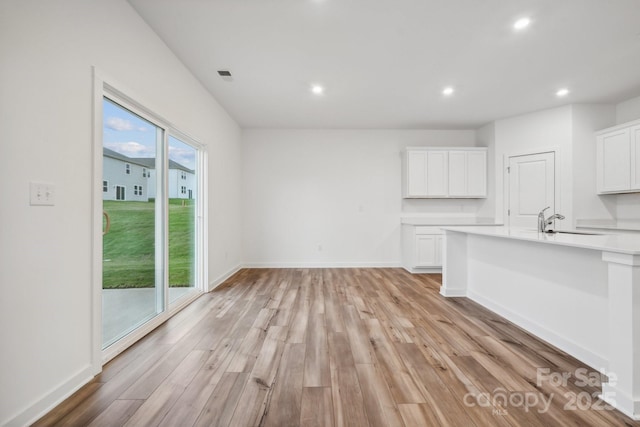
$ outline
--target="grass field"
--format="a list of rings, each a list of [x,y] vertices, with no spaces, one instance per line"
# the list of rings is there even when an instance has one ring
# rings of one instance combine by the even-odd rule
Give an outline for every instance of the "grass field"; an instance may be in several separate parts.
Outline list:
[[[110,215],[111,225],[110,232],[103,236],[103,289],[154,287],[155,265],[154,252],[155,230],[154,214],[155,202],[103,201],[103,209]],[[195,207],[195,200],[184,200],[186,205],[182,207],[183,199],[170,199],[169,204],[169,287],[180,287],[193,286],[195,281],[193,268],[195,241],[194,211]]]

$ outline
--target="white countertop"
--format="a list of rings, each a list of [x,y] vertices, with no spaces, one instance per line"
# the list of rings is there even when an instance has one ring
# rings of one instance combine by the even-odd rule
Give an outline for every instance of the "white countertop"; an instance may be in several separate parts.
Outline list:
[[[576,228],[603,229],[617,231],[640,231],[640,221],[626,220],[618,220],[596,219],[577,219],[576,222]]]
[[[483,226],[489,226],[502,225],[496,222],[494,218],[472,217],[444,217],[440,218],[434,217],[407,216],[401,218],[401,224],[419,226],[435,226],[458,225]]]
[[[610,252],[614,252],[635,255],[640,255],[640,235],[632,234],[606,234],[590,235],[568,234],[552,234],[540,233],[536,230],[498,226],[443,226],[442,230],[504,238],[550,244],[575,247]]]

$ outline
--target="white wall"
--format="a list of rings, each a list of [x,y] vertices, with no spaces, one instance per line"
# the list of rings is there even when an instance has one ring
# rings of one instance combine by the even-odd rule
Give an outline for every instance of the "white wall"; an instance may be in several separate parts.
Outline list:
[[[640,119],[640,96],[638,97],[632,98],[622,102],[616,105],[616,124],[619,124],[635,120]]]
[[[506,207],[504,169],[509,156],[556,150],[556,181],[559,185],[559,197],[556,193],[556,200],[560,199],[560,203],[556,202],[556,211],[566,216],[566,223],[573,224],[572,165],[571,106],[564,106],[495,121],[495,165],[496,219],[507,221],[504,214]]]
[[[495,165],[495,194],[496,218],[502,218],[507,205],[504,177],[504,158],[516,154],[557,149],[556,161],[557,181],[559,185],[556,210],[566,216],[565,220],[558,223],[559,228],[572,228],[575,224],[575,219],[614,219],[622,210],[624,196],[600,196],[596,195],[595,156],[596,151],[595,131],[615,124],[616,116],[616,106],[605,104],[573,104],[566,106],[530,113],[510,118],[498,120],[494,123]],[[490,131],[485,128],[478,130],[478,138],[490,139]],[[637,201],[626,205],[636,205]]]
[[[401,196],[401,150],[407,146],[475,146],[475,131],[417,130],[254,130],[243,130],[243,239],[245,260],[249,265],[264,266],[281,266],[362,265],[373,266],[400,265],[400,215],[402,211],[418,213],[436,213],[440,216],[463,211],[473,214],[479,205],[476,201],[430,200],[403,202]]]
[[[497,195],[496,186],[496,162],[495,125],[494,121],[476,130],[476,145],[488,148],[487,163],[487,198],[481,201],[480,206],[477,212],[477,217],[490,218],[496,218],[496,199]]]
[[[616,215],[616,207],[613,199],[609,197],[598,196],[596,192],[596,142],[595,131],[614,125],[615,115],[615,106],[602,104],[598,105],[574,104],[572,108],[572,118],[573,174],[574,202],[574,213],[576,219],[613,219]]]
[[[3,136],[0,148],[0,178],[4,184],[0,206],[0,335],[3,341],[0,356],[0,424],[21,425],[31,421],[89,378],[95,370],[91,365],[92,326],[91,285],[92,216],[92,66],[133,91],[130,95],[208,147],[210,174],[209,271],[212,280],[225,274],[241,262],[240,227],[240,131],[237,125],[210,96],[124,0],[5,0],[0,3],[0,115]],[[29,184],[31,180],[55,183],[57,203],[52,207],[29,207]]]

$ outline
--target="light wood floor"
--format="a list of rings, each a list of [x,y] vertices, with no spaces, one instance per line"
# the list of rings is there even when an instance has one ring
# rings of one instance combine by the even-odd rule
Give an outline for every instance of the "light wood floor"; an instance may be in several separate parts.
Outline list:
[[[591,371],[591,384],[582,384],[575,376],[585,377],[587,367],[465,298],[445,299],[438,294],[440,275],[411,275],[400,269],[244,269],[215,291],[203,296],[151,334],[105,366],[103,373],[39,421],[36,425],[103,426],[343,426],[544,426],[567,425],[576,426],[639,425],[596,399],[600,377]],[[565,374],[573,375],[564,384],[559,379]],[[537,375],[538,369],[546,369],[546,375]]]

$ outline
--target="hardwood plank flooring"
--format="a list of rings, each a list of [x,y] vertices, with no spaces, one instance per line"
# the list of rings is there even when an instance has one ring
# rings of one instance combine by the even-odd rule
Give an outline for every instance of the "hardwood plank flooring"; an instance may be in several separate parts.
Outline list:
[[[51,426],[447,426],[640,426],[640,422],[635,422],[597,399],[601,376],[593,372],[591,385],[577,384],[575,372],[592,373],[592,369],[466,298],[444,298],[438,294],[442,275],[412,275],[401,269],[244,269],[215,290],[203,296],[104,367],[104,372],[33,425]],[[551,382],[550,375],[573,375],[564,383]]]

